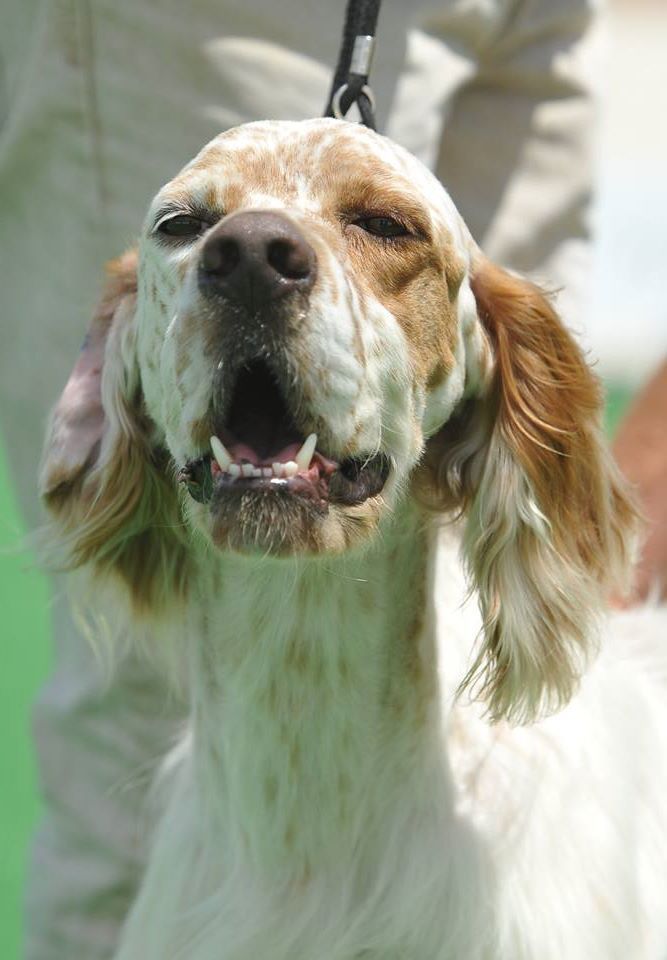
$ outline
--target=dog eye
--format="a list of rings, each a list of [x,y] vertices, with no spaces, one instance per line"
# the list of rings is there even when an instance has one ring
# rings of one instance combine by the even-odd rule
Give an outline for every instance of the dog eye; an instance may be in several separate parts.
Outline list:
[[[211,224],[195,216],[183,214],[179,214],[161,221],[156,228],[157,233],[176,238],[194,238],[200,236]]]
[[[409,231],[403,224],[391,217],[381,216],[376,216],[357,220],[356,224],[370,234],[381,237],[389,238],[408,235]]]

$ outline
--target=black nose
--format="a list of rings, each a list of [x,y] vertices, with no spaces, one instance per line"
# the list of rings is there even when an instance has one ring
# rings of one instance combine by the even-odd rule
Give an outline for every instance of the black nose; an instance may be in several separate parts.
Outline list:
[[[229,216],[211,231],[204,244],[199,267],[199,286],[203,293],[221,295],[251,309],[259,309],[282,297],[297,291],[307,292],[314,283],[317,263],[315,252],[294,222],[280,212],[268,211],[245,211]]]

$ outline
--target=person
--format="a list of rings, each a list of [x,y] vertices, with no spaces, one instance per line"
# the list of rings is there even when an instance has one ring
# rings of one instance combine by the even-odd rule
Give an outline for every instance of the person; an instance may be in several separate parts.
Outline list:
[[[153,4],[122,0],[110,5],[41,0],[16,0],[6,12],[2,42],[7,96],[0,142],[0,178],[4,187],[0,236],[4,309],[0,385],[3,435],[28,524],[39,524],[35,484],[44,416],[65,382],[101,282],[102,264],[131,243],[142,214],[156,190],[221,129],[259,118],[298,119],[322,114],[345,12],[342,3],[195,0],[186,7],[176,0]],[[595,0],[440,0],[384,0],[372,78],[380,128],[436,170],[489,257],[560,291],[558,309],[575,330],[582,330],[591,252],[588,226],[593,118],[590,66],[595,54]],[[101,960],[112,956],[120,927],[141,875],[150,818],[145,799],[152,775],[181,722],[185,706],[174,701],[147,665],[129,653],[109,681],[72,615],[60,582],[54,605],[55,667],[36,704],[34,722],[45,814],[32,848],[27,898],[26,960]]]

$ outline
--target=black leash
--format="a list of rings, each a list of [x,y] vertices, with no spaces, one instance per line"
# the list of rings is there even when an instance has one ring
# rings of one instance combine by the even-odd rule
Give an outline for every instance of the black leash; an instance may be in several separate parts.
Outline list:
[[[352,105],[356,103],[361,116],[362,123],[371,129],[376,130],[374,94],[368,84],[368,80],[374,51],[376,27],[381,0],[348,0],[341,48],[329,99],[323,116],[344,119]]]

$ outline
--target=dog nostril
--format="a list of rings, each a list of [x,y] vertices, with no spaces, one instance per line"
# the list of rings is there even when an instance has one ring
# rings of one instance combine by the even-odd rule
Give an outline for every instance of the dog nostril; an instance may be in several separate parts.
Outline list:
[[[312,264],[308,249],[289,240],[281,239],[274,239],[268,244],[267,253],[267,262],[282,276],[289,279],[305,279],[311,274]]]
[[[241,259],[239,244],[234,238],[224,238],[213,244],[207,245],[204,250],[203,265],[205,270],[216,274],[221,277],[225,277],[232,273],[238,265]]]

